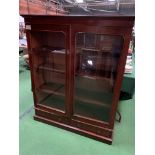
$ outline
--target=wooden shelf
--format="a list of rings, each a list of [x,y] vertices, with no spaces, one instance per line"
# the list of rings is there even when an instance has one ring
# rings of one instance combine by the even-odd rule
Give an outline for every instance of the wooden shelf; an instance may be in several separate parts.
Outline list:
[[[53,72],[64,74],[66,73],[64,72],[66,71],[55,68],[52,68],[52,66],[51,68],[52,64],[42,64],[37,67],[36,65],[36,68],[46,70]],[[60,66],[61,66],[61,65],[60,64]]]
[[[39,52],[47,52],[51,54],[65,54],[66,53],[64,48],[59,47],[45,46],[47,45],[39,47],[33,48],[32,47],[32,51]]]
[[[39,104],[43,105],[47,107],[51,107],[58,110],[61,110],[61,112],[65,110],[65,92],[64,85],[63,85],[56,83],[46,83],[42,85],[37,89],[39,92],[39,93],[42,97],[39,102]]]
[[[77,47],[77,49],[91,51],[93,51],[105,53],[111,53],[112,50],[108,50],[100,49],[91,48],[81,47]]]
[[[51,94],[65,97],[65,92],[64,85],[57,84],[47,83],[48,84],[44,84],[39,87],[39,91],[40,91]],[[75,96],[74,99],[77,100],[81,101],[82,102],[95,105],[100,106],[102,106],[106,108],[110,108],[110,105],[103,102],[92,99],[87,99],[91,97],[85,97],[84,95],[82,96]]]
[[[80,100],[78,101],[84,102],[90,104],[97,105],[98,106],[102,106],[106,108],[110,108],[110,105],[100,101],[90,99],[83,97],[76,96],[75,99],[76,100]]]
[[[39,90],[43,92],[52,94],[57,95],[63,96],[64,98],[65,94],[64,85],[52,83],[46,83],[48,84],[44,84],[39,87]]]
[[[110,82],[111,79],[110,78],[106,78],[101,76],[96,75],[98,76],[94,75],[87,75],[84,73],[77,73],[74,75],[81,77],[94,80],[105,80]]]
[[[79,49],[83,50],[94,51],[98,52],[101,51],[101,50],[93,48],[89,48],[81,47],[76,47]]]
[[[111,80],[109,79],[104,78],[106,79],[100,79],[98,80],[87,77],[79,76],[78,75],[75,79],[75,87],[77,88],[81,88],[86,90],[90,90],[90,86],[92,87],[94,91],[99,92],[109,93],[113,92],[113,84]]]
[[[112,101],[112,92],[103,92],[101,91],[99,92],[93,89],[88,89],[76,87],[75,89],[74,98],[76,101],[80,101],[84,103],[85,104],[92,105],[90,104],[100,106],[107,108],[110,108]]]

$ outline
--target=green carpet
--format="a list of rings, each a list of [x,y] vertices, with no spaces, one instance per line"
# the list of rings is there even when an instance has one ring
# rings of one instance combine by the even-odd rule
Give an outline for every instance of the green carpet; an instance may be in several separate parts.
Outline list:
[[[129,100],[119,102],[119,109],[121,113],[122,117],[121,123],[116,122],[114,131],[113,140],[113,145],[108,145],[83,136],[52,126],[42,123],[33,120],[34,110],[30,110],[33,105],[33,100],[31,90],[30,74],[28,70],[22,68],[22,72],[20,72],[20,85],[19,104],[20,116],[23,115],[23,116],[20,120],[19,131],[20,131],[19,135],[20,137],[19,142],[20,151],[20,155],[134,155],[135,150],[134,143],[134,130],[135,126],[134,121],[135,114],[134,116],[135,109],[134,102],[134,98]]]

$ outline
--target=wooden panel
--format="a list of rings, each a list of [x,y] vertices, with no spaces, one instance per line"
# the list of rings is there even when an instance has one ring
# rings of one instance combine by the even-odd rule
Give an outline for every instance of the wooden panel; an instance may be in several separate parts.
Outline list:
[[[99,141],[109,144],[112,144],[112,138],[109,138],[105,136],[101,136],[97,134],[84,130],[68,125],[63,123],[59,123],[58,121],[54,121],[54,120],[39,116],[35,115],[34,118],[35,120],[48,124],[52,125],[68,130],[82,135],[87,137],[92,138]]]
[[[124,28],[125,27],[133,27],[133,23],[134,17],[129,17],[119,16],[113,17],[115,16],[103,16],[105,17],[99,16],[52,16],[52,18],[49,17],[51,16],[43,16],[44,20],[44,23],[51,24],[49,23],[54,24],[59,23],[60,25],[69,24],[78,24],[86,26],[95,26],[99,28],[101,27],[99,26],[120,26]],[[36,15],[35,18],[31,18],[31,16],[27,15],[23,15],[23,16],[25,19],[26,23],[42,24],[42,21],[41,21],[39,16]]]
[[[92,132],[99,135],[109,137],[107,138],[112,138],[112,130],[111,130],[107,128],[103,128],[95,126],[94,125],[83,122],[82,122],[72,119],[71,121],[71,125],[77,127],[77,128]]]
[[[57,121],[61,123],[69,124],[69,119],[68,118],[64,116],[56,115],[55,113],[51,113],[50,111],[50,113],[46,111],[36,108],[35,110],[35,114],[39,116],[54,120],[55,121]]]

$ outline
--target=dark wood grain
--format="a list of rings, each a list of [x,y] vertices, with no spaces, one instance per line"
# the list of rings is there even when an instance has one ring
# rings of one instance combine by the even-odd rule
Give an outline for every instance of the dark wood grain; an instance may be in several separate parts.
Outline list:
[[[28,45],[30,60],[30,65],[32,86],[33,96],[34,96],[35,114],[34,119],[42,122],[60,127],[100,141],[110,144],[112,143],[112,137],[114,126],[116,112],[119,100],[121,86],[128,49],[129,44],[131,36],[132,29],[134,22],[134,17],[132,16],[96,16],[51,16],[23,15],[26,25],[31,25],[31,30],[26,30]],[[75,78],[77,75],[75,67],[75,63],[79,62],[79,57],[76,52],[76,35],[78,32],[91,33],[109,35],[122,36],[123,40],[123,45],[118,64],[117,71],[116,69],[117,74],[113,90],[113,94],[112,103],[109,108],[110,108],[109,116],[109,121],[103,121],[80,115],[74,113],[75,109],[74,104],[74,100],[76,99],[83,102],[90,103],[90,105],[102,105],[99,107],[103,107],[102,103],[88,98],[82,97],[75,97]],[[63,57],[65,60],[65,70],[53,69],[48,66],[41,67],[42,61],[37,60],[37,55],[40,56],[32,50],[36,45],[38,47],[41,42],[46,42],[46,38],[44,36],[38,37],[39,41],[40,42],[32,41],[38,38],[33,38],[33,32],[37,32],[38,35],[43,32],[60,32],[64,34],[65,38],[65,56]],[[51,72],[57,72],[57,74],[65,74],[65,93],[61,92],[55,92],[55,90],[49,90],[42,87],[38,88],[39,82],[40,82],[36,75],[37,73],[41,75],[41,71]],[[64,111],[40,104],[38,98],[38,93],[36,92],[40,89],[40,91],[48,94],[45,99],[52,94],[59,95],[65,98],[65,109]],[[104,80],[104,78],[97,76],[93,76],[89,75],[91,79],[98,80],[96,79]],[[36,67],[36,60],[40,66],[40,72],[38,73]],[[83,73],[78,75],[84,76]],[[51,42],[55,43],[52,39]]]

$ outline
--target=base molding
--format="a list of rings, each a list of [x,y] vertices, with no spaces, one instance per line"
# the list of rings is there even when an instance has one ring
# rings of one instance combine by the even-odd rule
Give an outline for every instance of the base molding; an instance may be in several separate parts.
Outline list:
[[[83,130],[79,128],[75,127],[62,123],[49,119],[45,118],[41,116],[35,115],[34,118],[34,120],[38,121],[51,125],[65,129],[65,130],[74,132],[87,137],[92,138],[99,141],[109,144],[112,144],[112,138],[108,138],[94,133],[92,132]]]

